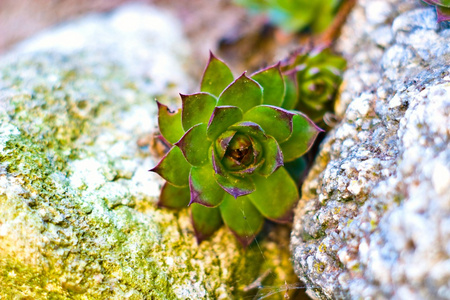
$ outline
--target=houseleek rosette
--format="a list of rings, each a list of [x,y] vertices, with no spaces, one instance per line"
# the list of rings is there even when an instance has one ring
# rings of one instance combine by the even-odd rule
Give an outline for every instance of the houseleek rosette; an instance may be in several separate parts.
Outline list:
[[[437,15],[438,22],[446,21],[450,21],[450,0],[422,0],[425,2],[436,7]]]
[[[158,118],[161,135],[173,146],[152,171],[157,173],[167,181],[162,188],[159,205],[164,207],[179,208],[190,206],[193,225],[198,242],[208,238],[224,223],[245,247],[263,227],[264,218],[279,222],[290,221],[292,208],[299,199],[297,186],[283,166],[284,162],[295,160],[307,151],[321,130],[311,120],[301,113],[281,108],[285,92],[285,82],[278,64],[248,76],[244,73],[235,80],[227,65],[212,55],[204,72],[201,84],[201,92],[189,95],[181,95],[183,108],[171,113],[166,105],[158,103]]]
[[[320,123],[326,113],[334,111],[334,101],[340,84],[342,80],[342,74],[346,64],[346,60],[339,56],[330,53],[328,49],[323,50],[316,50],[306,53],[301,53],[295,56],[283,66],[287,80],[288,87],[291,92],[287,96],[283,107],[290,109],[295,109],[303,112],[315,122]]]

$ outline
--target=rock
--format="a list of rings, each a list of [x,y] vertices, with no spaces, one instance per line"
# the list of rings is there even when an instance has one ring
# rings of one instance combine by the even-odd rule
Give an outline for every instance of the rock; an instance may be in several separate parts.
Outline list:
[[[339,109],[344,120],[326,137],[314,166],[303,187],[303,195],[296,212],[291,245],[296,272],[307,284],[311,296],[316,299],[450,299],[450,45],[450,30],[445,24],[437,25],[434,9],[421,7],[414,8],[412,2],[395,0],[375,1],[359,1],[345,27],[338,47],[349,61],[349,68],[346,72]],[[385,32],[388,25],[391,34],[387,38],[377,36],[380,31]],[[395,8],[387,15],[387,5]],[[380,16],[368,16],[369,13],[380,12]]]
[[[155,130],[156,106],[153,98],[175,105],[176,92],[189,92],[191,83],[184,67],[189,58],[189,44],[183,36],[178,22],[164,12],[145,6],[126,6],[110,14],[92,15],[50,30],[22,44],[0,61],[0,299],[223,299],[252,297],[258,290],[246,287],[263,274],[269,273],[263,284],[279,286],[297,279],[291,270],[287,241],[283,247],[282,236],[287,240],[288,232],[283,228],[246,250],[242,249],[230,232],[223,228],[212,239],[197,246],[187,211],[175,212],[155,207],[162,180],[148,171],[160,158],[151,155],[144,141]]]

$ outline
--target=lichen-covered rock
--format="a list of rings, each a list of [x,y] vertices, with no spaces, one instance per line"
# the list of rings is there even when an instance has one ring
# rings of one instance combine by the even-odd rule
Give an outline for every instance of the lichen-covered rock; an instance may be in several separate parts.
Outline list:
[[[265,284],[280,286],[296,277],[290,270],[288,247],[275,239],[267,238],[244,251],[227,230],[220,230],[213,239],[197,246],[188,214],[184,211],[177,213],[155,208],[162,180],[147,171],[157,162],[143,142],[155,128],[156,106],[154,97],[168,101],[178,91],[186,92],[190,82],[183,66],[188,57],[188,44],[175,20],[161,12],[147,7],[127,7],[108,15],[96,15],[62,26],[25,43],[8,55],[0,59],[0,299],[219,299],[240,298],[257,293],[246,286],[269,270]],[[277,234],[286,238],[288,234],[285,229]]]
[[[300,278],[306,281],[311,296],[320,299],[450,299],[450,35],[449,26],[437,24],[435,12],[429,8],[414,7],[412,1],[387,0],[360,0],[344,29],[340,48],[349,61],[349,69],[345,75],[340,108],[344,119],[326,138],[314,167],[303,187],[303,197],[297,209],[291,245],[296,271]]]

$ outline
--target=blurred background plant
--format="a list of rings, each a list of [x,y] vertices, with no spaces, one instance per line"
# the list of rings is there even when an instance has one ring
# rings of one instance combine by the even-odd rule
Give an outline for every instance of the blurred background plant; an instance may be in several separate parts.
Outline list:
[[[243,6],[255,13],[263,13],[269,18],[270,22],[288,32],[297,32],[305,29],[309,29],[313,32],[318,33],[323,32],[331,23],[342,1],[340,0],[254,0],[233,0],[238,4]]]
[[[340,56],[332,53],[330,49],[314,49],[310,51],[299,51],[295,53],[284,63],[283,68],[284,74],[288,78],[287,83],[291,92],[286,95],[285,108],[298,110],[308,115],[315,123],[324,128],[333,126],[324,117],[329,114],[334,112],[334,103],[346,64],[346,60]]]
[[[321,128],[328,131],[335,126],[339,119],[335,114],[335,103],[346,65],[346,60],[342,57],[332,53],[330,48],[316,48],[312,49],[301,49],[295,52],[281,64],[286,84],[286,91],[285,98],[283,102],[283,108],[290,110],[296,110],[305,114],[309,117]],[[302,183],[314,161],[321,140],[325,137],[325,133],[321,133],[310,151],[303,156],[286,163],[285,167],[298,185],[300,192]]]

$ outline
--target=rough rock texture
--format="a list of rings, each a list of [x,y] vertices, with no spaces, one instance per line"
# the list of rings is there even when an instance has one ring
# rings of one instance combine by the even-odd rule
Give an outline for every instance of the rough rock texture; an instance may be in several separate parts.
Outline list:
[[[349,61],[349,69],[346,73],[339,110],[343,113],[343,121],[329,135],[323,145],[314,167],[303,187],[303,197],[297,209],[291,245],[296,271],[300,278],[306,281],[311,296],[320,299],[450,299],[450,35],[449,25],[437,25],[434,9],[421,7],[419,2],[391,0],[361,0],[353,12],[344,30],[339,47]]]
[[[93,15],[43,34],[25,43],[7,56],[0,59],[0,299],[224,299],[250,297],[257,291],[246,286],[263,274],[271,273],[262,284],[280,286],[295,279],[290,267],[288,247],[276,239],[280,237],[288,238],[287,230],[279,232],[244,251],[225,227],[210,240],[197,247],[187,211],[177,213],[155,208],[162,180],[147,170],[157,162],[143,142],[154,130],[156,107],[154,97],[166,102],[174,99],[175,92],[188,92],[190,82],[182,66],[188,60],[188,46],[175,20],[163,12],[141,6],[124,8],[108,15]]]

